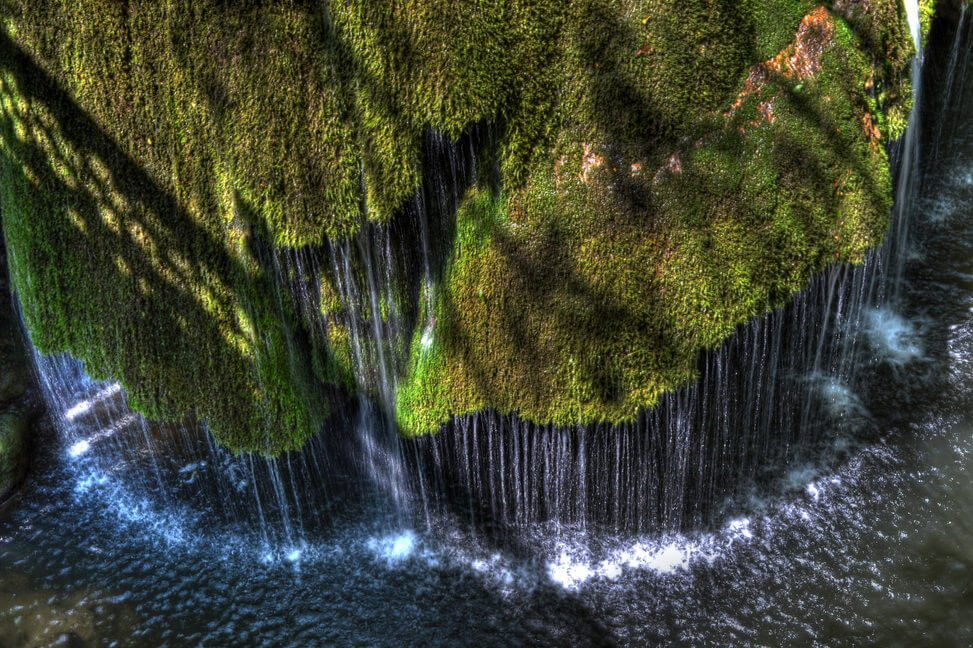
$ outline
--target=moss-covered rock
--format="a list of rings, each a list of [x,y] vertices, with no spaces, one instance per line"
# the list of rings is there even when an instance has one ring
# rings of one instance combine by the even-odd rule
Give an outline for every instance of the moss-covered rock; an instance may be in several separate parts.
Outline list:
[[[357,390],[376,381],[366,368],[383,358],[398,377],[397,415],[407,434],[431,431],[452,416],[491,407],[542,422],[622,421],[691,377],[694,354],[716,344],[747,318],[780,303],[829,261],[858,261],[883,235],[891,198],[884,144],[902,132],[911,100],[907,65],[914,49],[897,0],[841,0],[821,6],[802,0],[590,0],[243,2],[202,1],[4,0],[0,54],[0,179],[13,277],[33,339],[43,351],[68,351],[84,360],[91,374],[122,380],[139,408],[156,418],[200,417],[227,446],[274,453],[299,447],[327,412],[326,385]],[[341,266],[349,241],[366,239],[369,220],[394,230],[404,205],[419,198],[430,160],[423,149],[429,132],[455,139],[485,123],[494,135],[480,139],[481,174],[462,199],[442,264],[423,278],[425,299],[417,299],[415,267],[401,260],[420,251],[406,248]],[[387,292],[360,298],[340,274],[378,275],[372,263],[398,266]]]
[[[692,378],[698,350],[714,347],[749,317],[779,305],[829,262],[860,262],[885,231],[892,198],[888,162],[882,143],[900,135],[907,119],[909,92],[903,70],[912,52],[895,5],[845,3],[843,16],[819,7],[794,20],[789,43],[765,61],[727,74],[724,87],[712,71],[697,87],[689,79],[667,80],[658,90],[644,84],[652,74],[632,75],[629,85],[617,76],[631,58],[652,67],[667,65],[664,46],[651,31],[639,51],[608,36],[588,63],[596,80],[602,63],[608,68],[608,100],[598,97],[599,83],[580,83],[558,108],[560,127],[549,159],[535,165],[522,188],[486,182],[470,195],[459,214],[456,250],[429,319],[435,329],[416,331],[409,377],[399,394],[398,415],[406,431],[432,431],[452,415],[492,408],[542,423],[611,422],[630,420],[664,393]],[[683,49],[691,43],[697,65],[712,49],[734,43],[717,24],[698,22],[693,38],[679,37]],[[691,92],[671,108],[625,122],[674,82]],[[869,59],[865,38],[892,55],[886,60]],[[585,51],[586,46],[567,40],[565,51]],[[676,122],[676,105],[685,109]]]

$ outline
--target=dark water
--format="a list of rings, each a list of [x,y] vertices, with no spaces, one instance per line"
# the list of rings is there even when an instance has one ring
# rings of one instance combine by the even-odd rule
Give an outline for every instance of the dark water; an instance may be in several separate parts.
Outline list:
[[[458,524],[438,507],[413,516],[390,511],[375,488],[325,462],[300,467],[261,464],[219,453],[191,432],[153,428],[127,416],[116,393],[92,394],[109,387],[77,381],[78,394],[60,389],[74,432],[51,432],[26,489],[0,517],[0,646],[610,646],[973,646],[973,148],[973,86],[968,19],[964,41],[943,28],[935,32],[925,92],[918,198],[910,203],[908,243],[900,254],[905,280],[886,302],[866,307],[856,324],[862,344],[853,359],[866,367],[862,384],[821,383],[819,392],[832,407],[821,412],[813,449],[782,454],[760,469],[773,479],[741,481],[731,505],[707,517],[704,525],[663,525],[651,532],[614,533],[567,521],[520,524],[515,539]],[[295,501],[279,493],[295,489],[319,494]],[[364,412],[348,425],[379,425]]]

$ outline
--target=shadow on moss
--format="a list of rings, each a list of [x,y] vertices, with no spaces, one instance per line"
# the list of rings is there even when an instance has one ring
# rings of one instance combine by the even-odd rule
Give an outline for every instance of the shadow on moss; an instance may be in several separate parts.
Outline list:
[[[240,255],[226,248],[130,157],[5,33],[0,35],[0,65],[3,73],[4,101],[2,117],[4,228],[11,250],[11,271],[35,344],[44,352],[68,351],[84,360],[92,376],[118,379],[128,388],[133,403],[152,418],[173,419],[192,414],[211,423],[217,437],[233,446],[255,448],[271,453],[300,446],[315,427],[310,421],[323,414],[293,374],[306,373],[297,333],[289,325],[291,305],[275,289],[269,249],[261,240],[267,233],[254,230],[258,221],[241,201],[236,225],[251,249]],[[32,285],[44,285],[46,294],[35,294]]]

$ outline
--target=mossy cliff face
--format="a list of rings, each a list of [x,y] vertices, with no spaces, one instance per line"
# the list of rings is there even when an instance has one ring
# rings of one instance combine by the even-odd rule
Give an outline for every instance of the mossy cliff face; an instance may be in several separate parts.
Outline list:
[[[387,310],[407,313],[390,346],[399,385],[395,407],[404,434],[432,431],[451,417],[491,407],[540,422],[622,421],[691,377],[694,356],[727,336],[741,322],[781,302],[828,262],[858,262],[886,228],[891,192],[885,144],[902,133],[911,101],[907,70],[913,49],[900,2],[843,0],[826,6],[795,0],[607,0],[240,2],[203,1],[5,0],[0,65],[0,139],[4,220],[13,277],[34,342],[44,351],[68,351],[83,359],[93,374],[121,379],[140,408],[155,418],[202,417],[227,446],[273,453],[299,447],[327,412],[327,384],[354,389],[351,319],[390,320]],[[360,309],[349,303],[335,255],[370,222],[390,228],[429,175],[423,146],[431,131],[455,139],[485,123],[493,135],[477,139],[482,172],[461,197],[445,259],[421,300],[405,286]],[[312,309],[284,286],[311,286]],[[375,262],[391,264],[418,251],[402,249]],[[317,259],[296,273],[287,255]]]
[[[884,143],[902,134],[910,106],[903,68],[913,51],[895,3],[845,3],[833,11],[799,3],[760,3],[761,13],[709,2],[695,15],[691,3],[676,11],[614,16],[619,26],[603,32],[588,25],[560,33],[565,64],[549,153],[531,167],[521,186],[511,188],[505,179],[480,183],[459,212],[456,248],[429,319],[434,329],[416,333],[409,378],[399,393],[398,412],[406,430],[431,431],[451,415],[493,408],[535,421],[565,425],[578,422],[630,420],[664,393],[692,378],[698,350],[715,347],[746,319],[781,304],[829,262],[860,262],[869,248],[881,241],[890,210],[890,178]],[[756,15],[770,20],[750,43],[739,37]]]

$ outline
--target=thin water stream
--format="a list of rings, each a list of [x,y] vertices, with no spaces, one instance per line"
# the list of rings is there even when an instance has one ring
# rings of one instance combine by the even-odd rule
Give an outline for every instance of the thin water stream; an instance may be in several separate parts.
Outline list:
[[[457,421],[441,435],[416,442],[397,442],[381,409],[362,401],[301,453],[274,460],[228,454],[195,426],[152,426],[128,410],[120,387],[88,380],[79,364],[67,358],[37,358],[56,425],[49,430],[27,486],[0,517],[0,646],[857,646],[973,646],[973,190],[973,27],[966,11],[959,31],[926,54],[929,65],[919,118],[897,150],[903,175],[889,243],[859,269],[835,266],[786,307],[742,329],[724,348],[700,358],[701,379],[628,428],[554,430],[489,413]],[[365,286],[347,284],[349,303],[369,294],[373,313],[391,281],[376,257]],[[382,349],[361,338],[353,346],[361,367],[387,367]],[[331,251],[338,270],[354,256],[383,255],[381,243]],[[380,380],[379,401],[393,388],[390,371]]]

